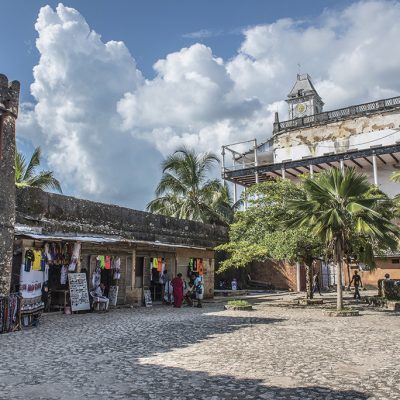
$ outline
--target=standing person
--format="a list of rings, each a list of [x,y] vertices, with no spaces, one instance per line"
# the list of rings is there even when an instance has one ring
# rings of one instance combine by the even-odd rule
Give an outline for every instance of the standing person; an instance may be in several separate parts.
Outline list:
[[[194,285],[192,281],[190,281],[187,285],[187,290],[186,288],[185,293],[184,300],[186,301],[187,305],[191,307],[193,306],[193,302],[192,300],[194,293]]]
[[[361,299],[359,288],[361,285],[361,289],[363,287],[361,278],[358,274],[358,270],[354,271],[354,274],[349,284],[349,289],[351,285],[354,281],[355,294],[354,292],[354,299],[359,298],[357,299]]]
[[[236,278],[233,278],[232,282],[231,283],[231,289],[234,291],[238,290],[238,286]]]
[[[318,290],[319,295],[322,296],[320,288],[320,284],[319,273],[317,272],[315,272],[313,276],[313,293],[314,293]]]
[[[171,282],[172,286],[173,286],[174,306],[175,308],[179,308],[182,306],[184,295],[184,284],[182,278],[182,274],[178,273],[177,277],[174,278]]]
[[[168,271],[166,270],[164,270],[161,275],[159,279],[160,283],[162,286],[162,300],[163,304],[166,304],[167,302],[165,298],[165,287],[167,282],[169,282]]]
[[[202,308],[202,302],[204,294],[204,289],[203,280],[201,276],[198,276],[194,274],[193,273],[192,277],[194,285],[196,295],[197,305],[198,308]]]

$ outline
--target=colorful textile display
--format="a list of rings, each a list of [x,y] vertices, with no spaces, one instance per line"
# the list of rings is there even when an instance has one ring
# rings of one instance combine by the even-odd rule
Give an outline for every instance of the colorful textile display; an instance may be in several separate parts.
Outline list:
[[[154,269],[158,269],[158,258],[154,257],[153,260],[153,267]]]
[[[24,269],[26,272],[30,272],[31,268],[35,258],[34,252],[30,249],[29,249],[25,251]]]
[[[20,329],[19,313],[21,301],[20,295],[16,294],[12,294],[8,296],[0,297],[0,334],[14,331]]]
[[[111,268],[111,256],[105,256],[105,268],[106,270],[110,270]]]
[[[101,269],[104,269],[105,267],[105,257],[101,255],[97,256],[98,267]]]

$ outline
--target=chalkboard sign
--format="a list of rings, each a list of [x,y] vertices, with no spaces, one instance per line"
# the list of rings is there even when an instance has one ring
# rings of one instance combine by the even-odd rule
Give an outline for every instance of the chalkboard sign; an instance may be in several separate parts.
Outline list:
[[[149,289],[145,289],[144,292],[144,296],[145,306],[148,307],[152,307],[152,303],[151,292]]]
[[[71,310],[74,311],[86,310],[90,310],[90,305],[86,275],[85,273],[69,273],[68,275],[70,294]]]
[[[116,306],[117,302],[118,292],[118,286],[110,286],[108,295],[109,299],[109,304],[113,306]]]

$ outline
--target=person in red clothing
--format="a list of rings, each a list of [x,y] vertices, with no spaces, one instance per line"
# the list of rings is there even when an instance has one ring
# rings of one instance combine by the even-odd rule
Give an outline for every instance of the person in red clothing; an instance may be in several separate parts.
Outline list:
[[[182,306],[184,295],[184,284],[182,278],[182,274],[178,273],[177,277],[173,278],[171,282],[173,289],[174,307],[179,308]]]

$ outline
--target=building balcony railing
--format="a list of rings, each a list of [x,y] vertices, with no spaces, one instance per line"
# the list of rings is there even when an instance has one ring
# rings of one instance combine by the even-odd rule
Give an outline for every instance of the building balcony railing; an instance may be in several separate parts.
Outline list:
[[[343,108],[309,116],[281,122],[275,122],[273,131],[274,135],[287,131],[319,124],[321,123],[334,122],[337,120],[350,118],[354,116],[359,116],[366,113],[400,107],[400,96],[372,102]]]

